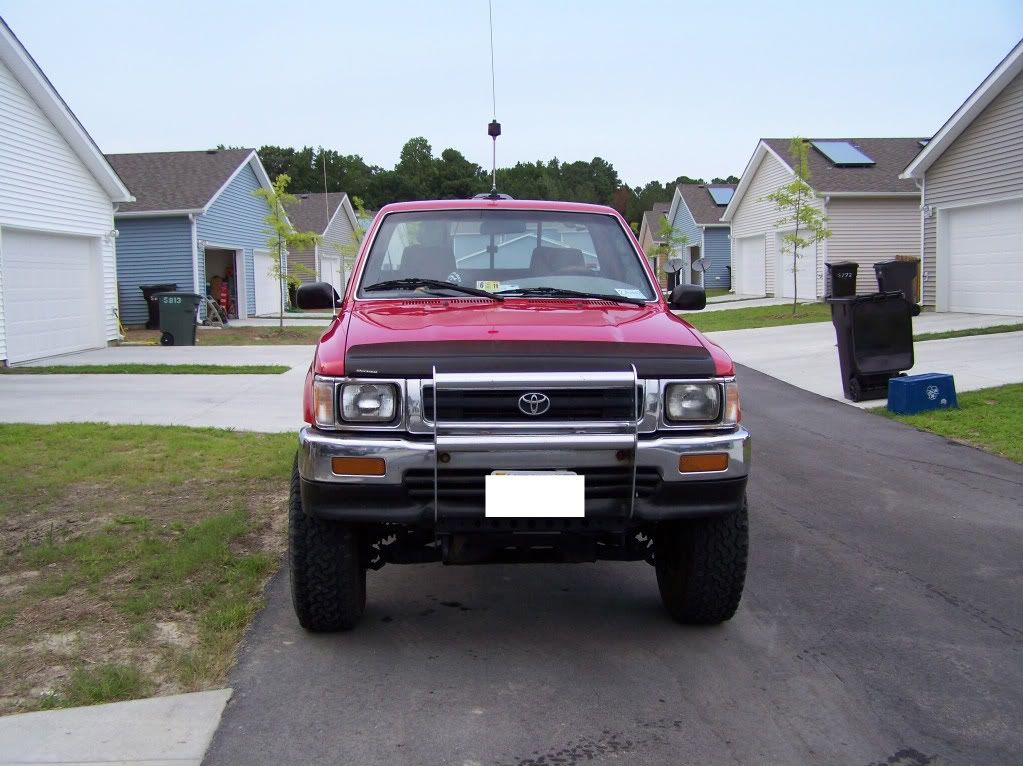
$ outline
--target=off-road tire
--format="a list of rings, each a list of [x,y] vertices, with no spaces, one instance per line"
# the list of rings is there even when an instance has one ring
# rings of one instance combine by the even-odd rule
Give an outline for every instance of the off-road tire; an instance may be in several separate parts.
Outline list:
[[[735,614],[743,592],[748,554],[748,504],[744,497],[742,509],[727,515],[696,520],[663,524],[657,532],[655,542],[655,569],[662,602],[673,619],[682,624],[717,624],[728,620]]]
[[[313,632],[327,632],[348,630],[356,626],[364,611],[366,599],[366,571],[360,560],[359,529],[351,525],[319,519],[307,515],[302,506],[297,459],[291,477],[289,504],[289,565],[293,606],[302,627]]]

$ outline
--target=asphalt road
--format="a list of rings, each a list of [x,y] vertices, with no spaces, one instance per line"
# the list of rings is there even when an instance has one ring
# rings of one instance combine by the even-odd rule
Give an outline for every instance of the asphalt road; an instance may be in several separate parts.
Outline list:
[[[746,420],[754,434],[754,477],[750,485],[752,549],[747,589],[736,618],[719,628],[689,629],[676,626],[661,611],[652,568],[643,563],[467,567],[393,566],[371,574],[365,622],[351,634],[307,636],[292,617],[286,572],[271,582],[266,610],[257,618],[230,682],[236,688],[206,764],[520,764],[850,764],[854,766],[1020,763],[1023,739],[1023,467],[804,392],[745,369],[740,373]]]

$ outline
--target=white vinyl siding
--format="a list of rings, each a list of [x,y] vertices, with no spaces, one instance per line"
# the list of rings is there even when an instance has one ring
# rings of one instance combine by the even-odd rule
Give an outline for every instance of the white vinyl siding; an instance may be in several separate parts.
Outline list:
[[[765,290],[768,295],[776,295],[777,248],[776,241],[776,221],[783,216],[774,203],[763,197],[791,181],[794,175],[768,151],[754,173],[753,177],[730,221],[733,241],[753,236],[764,235],[766,273],[765,278]],[[733,273],[733,278],[742,283],[742,277]],[[815,206],[822,207],[821,200],[815,200]],[[733,263],[733,269],[741,268],[740,263]]]
[[[316,281],[317,277],[316,270],[316,256],[315,247],[312,248],[288,251],[287,262],[290,276],[296,277],[302,283],[308,283]],[[305,268],[295,268],[297,266]],[[304,270],[308,268],[308,272]]]
[[[354,243],[354,229],[347,210],[348,200],[347,195],[343,200],[325,233],[321,242],[318,246],[318,252],[321,258],[325,255],[329,256],[340,255],[336,247],[351,247]],[[348,256],[348,268],[350,268],[354,259],[352,256]],[[342,277],[342,286],[345,281]]]
[[[942,208],[950,208],[966,202],[1023,197],[1023,75],[1017,75],[944,152],[926,173],[926,205],[935,207],[938,213],[925,220],[924,304],[934,305],[936,296],[936,240],[938,229],[936,218],[941,215]]]
[[[102,292],[95,300],[101,301],[105,341],[118,338],[117,322],[112,310],[116,305],[116,259],[113,239],[109,235],[114,228],[113,207],[110,199],[80,159],[5,65],[0,63],[0,205],[0,230],[8,227],[61,234],[95,237],[100,251]],[[5,359],[7,353],[2,300],[0,296],[0,359]]]
[[[919,201],[915,198],[876,198],[860,199],[832,198],[827,208],[828,224],[833,236],[828,240],[828,263],[851,261],[858,263],[857,293],[877,292],[877,285],[873,265],[878,262],[893,260],[899,255],[919,257],[920,241]]]

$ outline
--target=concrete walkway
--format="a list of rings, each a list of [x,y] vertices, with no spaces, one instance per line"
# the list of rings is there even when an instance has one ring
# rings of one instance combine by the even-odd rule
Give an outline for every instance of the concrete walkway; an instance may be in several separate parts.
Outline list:
[[[791,300],[780,298],[769,298],[759,297],[743,298],[737,299],[733,296],[720,296],[717,298],[712,298],[707,300],[707,305],[701,312],[714,311],[731,310],[769,306],[778,306],[791,304]],[[721,300],[727,298],[729,300]]]
[[[723,347],[735,361],[796,386],[832,399],[850,404],[843,396],[839,370],[834,328],[829,321],[799,325],[706,333],[707,337]],[[909,373],[942,372],[954,374],[957,390],[964,391],[1023,381],[1023,332],[919,342],[914,345],[915,365]],[[941,313],[925,313],[914,319],[914,334],[966,329],[1019,322],[1019,318],[988,315]],[[876,400],[857,404],[861,407],[881,406],[885,400]]]
[[[224,708],[232,693],[231,688],[214,691],[159,697],[143,700],[0,717],[0,766],[27,766],[31,764],[60,764],[64,766],[129,766],[199,766],[218,726]]]

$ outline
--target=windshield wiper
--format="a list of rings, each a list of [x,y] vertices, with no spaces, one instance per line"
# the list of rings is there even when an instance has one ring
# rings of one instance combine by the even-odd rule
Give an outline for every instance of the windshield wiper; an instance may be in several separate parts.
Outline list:
[[[538,287],[517,288],[501,290],[493,294],[497,296],[514,294],[526,296],[571,297],[606,300],[640,306],[646,305],[646,299],[606,294],[586,292],[546,286]]]
[[[410,277],[383,281],[364,287],[363,291],[412,290],[422,287],[429,288],[436,290],[445,289],[465,294],[489,298],[499,301],[505,300],[504,298],[484,290],[443,281],[424,278]]]

